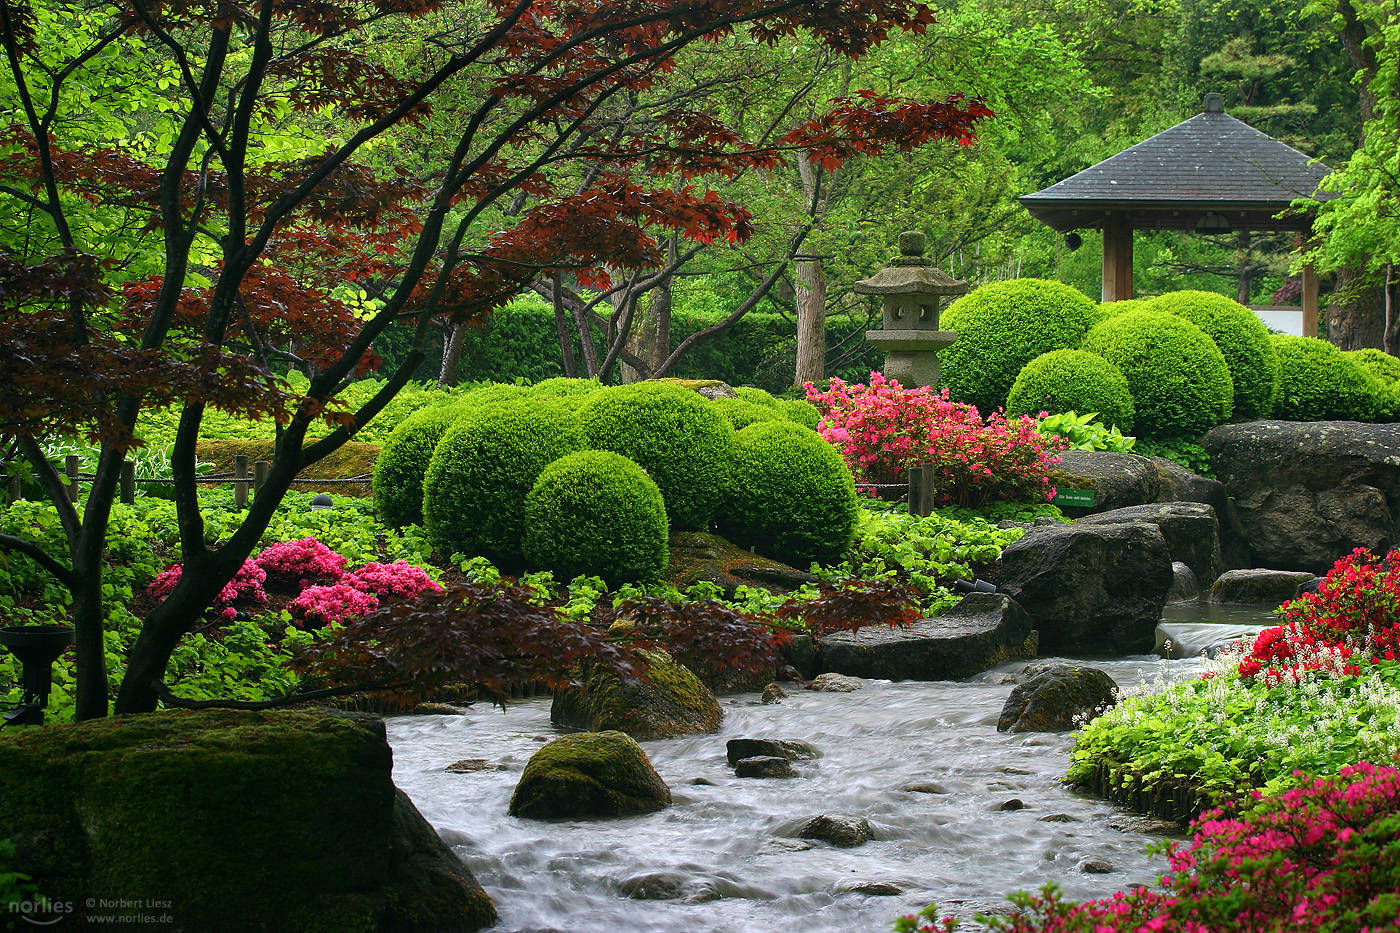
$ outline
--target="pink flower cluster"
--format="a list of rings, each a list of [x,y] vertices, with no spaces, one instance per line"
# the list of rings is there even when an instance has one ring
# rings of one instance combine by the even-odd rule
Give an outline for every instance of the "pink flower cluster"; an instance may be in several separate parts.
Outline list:
[[[1400,861],[1400,770],[1364,763],[1343,768],[1336,778],[1319,778],[1273,798],[1256,798],[1232,816],[1215,809],[1198,817],[1189,849],[1169,848],[1170,871],[1162,876],[1159,889],[1140,888],[1081,903],[1063,901],[1053,890],[1025,900],[1024,909],[1013,916],[992,918],[990,929],[1004,933],[1144,933],[1148,931],[1282,933],[1373,933],[1400,930],[1400,910],[1396,874]]]
[[[1260,632],[1238,669],[1241,676],[1255,678],[1267,684],[1298,683],[1312,671],[1340,674],[1360,674],[1360,663],[1396,659],[1400,652],[1400,551],[1392,551],[1381,560],[1361,547],[1337,561],[1320,583],[1317,592],[1303,594],[1280,608],[1285,624]]]
[[[811,383],[806,384],[807,399],[823,413],[818,432],[838,449],[859,480],[875,483],[899,483],[912,465],[931,464],[936,473],[936,504],[972,507],[1003,499],[1046,501],[1054,497],[1047,470],[1060,459],[1054,455],[1053,441],[1037,431],[1034,420],[1024,416],[1010,421],[1000,410],[983,419],[975,406],[951,401],[946,390],[936,393],[928,387],[909,389],[872,371],[868,386],[832,379],[828,391],[819,393]]]
[[[294,595],[286,607],[297,624],[308,628],[341,621],[376,610],[382,600],[405,600],[444,591],[424,570],[401,559],[391,564],[372,562],[353,572],[345,573],[346,558],[312,537],[271,545],[254,558],[246,560],[234,578],[222,588],[212,607],[220,617],[230,622],[237,615],[237,607],[252,608],[267,604],[268,596],[263,584],[276,579]],[[146,591],[154,599],[164,599],[174,588],[182,573],[181,564],[173,564],[159,574]]]
[[[267,574],[268,585],[279,589],[298,591],[315,584],[327,584],[337,582],[345,573],[346,559],[312,536],[293,541],[276,543],[264,549],[255,559]]]
[[[236,617],[239,606],[250,608],[266,604],[267,596],[263,586],[266,580],[266,572],[254,561],[250,559],[245,561],[230,581],[225,584],[213,601],[211,608],[224,620],[231,621]],[[182,564],[172,564],[160,573],[147,588],[147,593],[152,599],[162,600],[171,593],[181,578]]]

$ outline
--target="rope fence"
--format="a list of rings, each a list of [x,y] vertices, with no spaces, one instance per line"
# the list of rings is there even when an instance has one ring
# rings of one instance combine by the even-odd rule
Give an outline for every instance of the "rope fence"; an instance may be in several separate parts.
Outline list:
[[[250,464],[247,455],[236,455],[232,472],[200,474],[195,481],[200,484],[233,485],[235,506],[242,508],[246,506],[250,494],[255,495],[265,485],[271,466],[270,461],[258,460]],[[134,501],[136,484],[173,484],[173,479],[166,477],[139,477],[135,475],[135,462],[127,460],[122,463],[120,478],[120,497],[122,502],[129,504]],[[67,489],[71,501],[77,501],[80,483],[95,481],[95,474],[79,472],[80,457],[69,455],[65,460],[63,473],[68,482]],[[292,485],[335,486],[340,485],[369,486],[373,474],[366,474],[345,478],[308,478],[291,480]],[[7,502],[13,502],[21,498],[20,481],[17,475],[7,477],[5,491]]]

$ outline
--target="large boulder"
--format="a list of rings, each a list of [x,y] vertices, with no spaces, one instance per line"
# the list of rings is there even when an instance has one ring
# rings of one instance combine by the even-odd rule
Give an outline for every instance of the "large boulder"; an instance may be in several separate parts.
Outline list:
[[[1155,526],[1137,522],[1098,525],[1079,524],[1037,527],[1002,551],[1000,588],[1023,605],[1038,633],[1042,654],[1107,655],[1149,652],[1154,644],[1154,633],[1172,581],[1171,563],[1165,538]]]
[[[972,676],[1006,661],[1034,655],[1031,619],[1013,599],[998,593],[972,593],[938,618],[920,621],[902,629],[883,625],[866,626],[854,631],[829,634],[819,639],[818,660],[820,670],[853,676],[893,680],[951,680]]]
[[[741,585],[764,589],[776,593],[787,593],[805,584],[818,582],[813,575],[739,547],[719,535],[700,532],[678,532],[672,534],[669,543],[670,555],[666,577],[667,581],[681,590],[698,582],[709,582],[718,586],[729,599]]]
[[[1067,515],[1077,516],[1151,502],[1158,499],[1161,481],[1157,470],[1148,458],[1125,452],[1068,450],[1059,453],[1060,462],[1050,470],[1050,481],[1057,487],[1095,490],[1095,503],[1088,507],[1061,506]]]
[[[1225,604],[1258,605],[1275,607],[1298,596],[1299,587],[1312,582],[1316,577],[1305,571],[1288,571],[1257,568],[1227,571],[1210,586],[1209,597],[1211,602]]]
[[[1258,422],[1218,426],[1204,436],[1203,443],[1210,454],[1213,468],[1233,498],[1253,565],[1324,574],[1336,559],[1361,546],[1379,552],[1395,545],[1400,521],[1400,425],[1345,422]]]
[[[1123,521],[1148,523],[1157,526],[1166,541],[1170,559],[1188,564],[1198,580],[1211,581],[1223,570],[1217,517],[1214,508],[1205,502],[1175,501],[1131,506],[1087,516],[1079,520],[1079,524],[1110,524]]]
[[[509,810],[510,815],[538,819],[562,819],[625,815],[652,812],[672,803],[670,790],[654,769],[645,753],[635,741],[620,731],[565,735],[543,746],[528,761],[511,799]]]
[[[77,911],[63,920],[86,929],[86,914],[127,919],[113,925],[133,927],[132,913],[170,916],[162,925],[181,930],[476,930],[496,922],[494,906],[460,861],[391,781],[392,758],[381,719],[364,714],[221,711],[165,711],[20,731],[0,737],[0,840],[14,844],[13,868],[28,874],[48,901],[69,903]],[[105,900],[158,910],[89,909]]]
[[[647,671],[637,682],[626,683],[610,673],[598,672],[588,678],[582,689],[563,689],[555,694],[551,710],[551,720],[558,725],[589,732],[620,731],[637,739],[646,740],[715,732],[719,727],[723,712],[713,693],[692,672],[663,652],[645,654],[648,664]]]
[[[1045,732],[1066,731],[1076,728],[1090,717],[1117,703],[1117,685],[1108,674],[1096,668],[1057,664],[1043,667],[1032,677],[1014,687],[1000,715],[997,727],[1002,732]]]

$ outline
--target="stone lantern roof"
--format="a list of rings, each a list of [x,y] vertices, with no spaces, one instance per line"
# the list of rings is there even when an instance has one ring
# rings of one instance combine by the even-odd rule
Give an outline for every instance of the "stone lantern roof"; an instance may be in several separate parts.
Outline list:
[[[900,257],[869,278],[856,282],[852,288],[857,294],[878,295],[925,295],[958,296],[968,292],[969,283],[953,278],[935,267],[931,261],[923,256],[926,246],[925,234],[917,231],[907,231],[899,236]]]

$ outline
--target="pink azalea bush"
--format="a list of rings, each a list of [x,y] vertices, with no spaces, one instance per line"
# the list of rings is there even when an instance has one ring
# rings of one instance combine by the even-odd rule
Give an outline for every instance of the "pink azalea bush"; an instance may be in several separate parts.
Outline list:
[[[267,595],[263,586],[266,581],[266,572],[254,561],[250,559],[245,561],[233,578],[222,588],[212,603],[212,610],[222,618],[230,621],[234,619],[240,606],[251,608],[267,603]],[[146,589],[147,596],[156,600],[162,600],[172,592],[182,575],[182,565],[177,563],[169,566],[159,574]]]
[[[383,598],[413,598],[425,592],[440,593],[444,590],[421,568],[401,559],[391,564],[372,562],[360,569],[347,574],[343,581],[362,591]]]
[[[1255,799],[1232,815],[1220,810],[1205,811],[1193,825],[1193,840],[1186,850],[1174,844],[1168,848],[1169,868],[1157,888],[1139,888],[1084,902],[1065,901],[1053,890],[1012,898],[1022,910],[1013,915],[984,918],[986,928],[1001,933],[1220,933],[1378,933],[1400,929],[1400,770],[1361,762],[1342,769],[1337,777],[1315,779],[1280,795]],[[894,928],[905,933],[944,933],[957,927],[957,921],[938,917],[932,904],[922,915],[900,918]]]
[[[1000,500],[1048,501],[1054,496],[1047,470],[1056,462],[1054,441],[1038,432],[1034,420],[1024,416],[1009,420],[1000,410],[982,418],[976,406],[950,401],[947,389],[936,393],[928,387],[909,389],[872,371],[868,386],[832,379],[828,391],[820,392],[810,383],[806,384],[807,399],[823,413],[818,431],[839,450],[859,480],[874,483],[899,483],[914,464],[931,464],[936,473],[936,504],[973,507]]]
[[[327,584],[337,582],[345,573],[346,559],[312,536],[297,540],[272,544],[265,549],[254,559],[267,574],[268,585],[283,589],[300,590],[314,584]]]
[[[374,594],[363,591],[348,581],[343,580],[334,584],[309,586],[300,592],[286,607],[295,621],[303,627],[317,627],[331,623],[339,623],[377,609],[380,601]]]
[[[1396,660],[1400,653],[1400,551],[1393,550],[1380,560],[1362,547],[1337,561],[1314,593],[1305,593],[1279,608],[1285,624],[1258,633],[1249,654],[1239,664],[1239,674],[1271,686],[1283,683],[1297,684],[1311,671],[1348,675],[1361,674],[1361,664]]]

